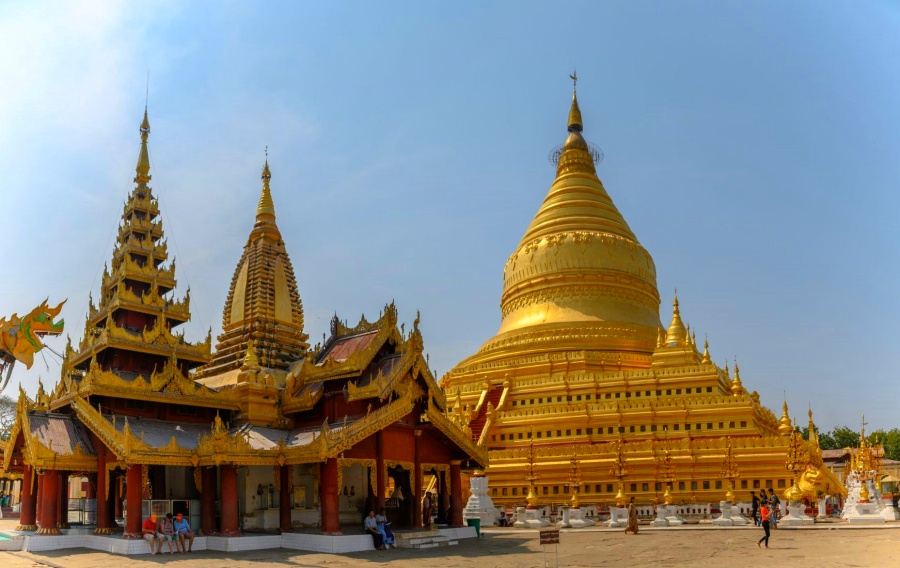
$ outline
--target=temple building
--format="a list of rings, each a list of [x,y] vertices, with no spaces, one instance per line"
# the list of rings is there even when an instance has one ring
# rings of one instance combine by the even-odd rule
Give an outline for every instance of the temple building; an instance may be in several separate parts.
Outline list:
[[[749,500],[749,491],[772,487],[781,493],[793,485],[792,472],[785,468],[793,428],[786,406],[780,419],[759,403],[759,395],[744,386],[736,360],[733,370],[713,363],[706,341],[701,348],[683,319],[677,296],[672,303],[670,323],[662,327],[654,261],[616,207],[595,171],[599,153],[584,140],[582,116],[573,90],[566,143],[555,153],[558,171],[546,197],[505,266],[500,306],[502,317],[498,333],[442,377],[442,386],[453,405],[453,417],[472,431],[473,438],[489,452],[490,497],[499,504],[565,502],[579,490],[581,502],[610,503],[627,495],[645,503],[665,500],[719,502],[730,488],[721,468],[730,447],[738,470],[735,492],[740,500]],[[839,492],[844,490],[818,456],[818,481],[823,491]],[[815,461],[814,442],[808,442],[807,461]],[[572,463],[580,473],[573,483]]]
[[[330,337],[310,350],[295,273],[276,222],[267,160],[254,224],[234,274],[223,312],[223,329],[213,352],[211,333],[203,341],[191,343],[176,328],[190,319],[190,290],[183,299],[175,299],[175,262],[170,263],[157,201],[150,187],[149,122],[145,109],[134,188],[125,203],[111,266],[104,271],[98,303],[91,301],[81,342],[67,345],[59,382],[49,392],[41,384],[34,401],[20,390],[16,418],[9,442],[3,446],[0,478],[16,481],[21,488],[20,530],[37,530],[37,534],[58,534],[66,525],[68,481],[87,477],[88,498],[96,501],[96,534],[108,534],[124,528],[124,538],[141,538],[141,523],[149,514],[183,513],[200,533],[233,536],[248,530],[287,532],[299,527],[317,527],[322,533],[339,533],[342,525],[360,526],[367,511],[384,505],[396,526],[422,526],[421,498],[426,487],[434,487],[439,520],[456,527],[462,525],[462,470],[486,466],[487,454],[449,412],[447,403],[424,357],[418,316],[410,331],[398,325],[397,308],[389,303],[373,323],[363,318],[354,327],[334,316]]]

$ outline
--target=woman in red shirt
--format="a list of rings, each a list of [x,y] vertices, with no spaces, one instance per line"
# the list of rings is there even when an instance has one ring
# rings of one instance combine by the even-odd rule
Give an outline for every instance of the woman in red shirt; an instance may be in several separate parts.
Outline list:
[[[768,544],[770,533],[770,507],[764,500],[761,507],[760,514],[765,535],[757,543],[758,548],[765,541],[765,548],[769,549]]]

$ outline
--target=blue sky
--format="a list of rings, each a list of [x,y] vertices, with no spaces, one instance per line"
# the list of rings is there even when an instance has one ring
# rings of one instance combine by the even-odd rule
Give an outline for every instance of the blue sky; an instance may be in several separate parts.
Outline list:
[[[598,174],[639,239],[656,260],[664,324],[677,286],[683,314],[721,365],[738,357],[744,384],[778,414],[784,396],[801,422],[810,402],[820,427],[857,426],[864,411],[871,427],[899,427],[895,329],[898,318],[900,133],[900,5],[892,2],[759,2],[501,2],[489,3],[257,2],[0,3],[0,221],[5,230],[0,259],[6,276],[0,290],[0,313],[25,312],[45,298],[69,300],[63,313],[74,341],[82,335],[88,294],[97,294],[125,197],[131,189],[148,70],[151,171],[182,293],[190,285],[194,320],[185,327],[190,340],[218,333],[227,287],[253,220],[267,144],[278,220],[294,265],[312,342],[320,339],[333,312],[354,322],[362,312],[372,318],[392,298],[408,323],[420,308],[426,348],[439,376],[477,349],[498,327],[502,269],[554,179],[547,153],[564,140],[573,68],[577,68],[586,137],[606,152]],[[19,365],[13,377],[33,393],[39,376],[50,386],[58,379],[58,366],[50,356],[27,372]]]

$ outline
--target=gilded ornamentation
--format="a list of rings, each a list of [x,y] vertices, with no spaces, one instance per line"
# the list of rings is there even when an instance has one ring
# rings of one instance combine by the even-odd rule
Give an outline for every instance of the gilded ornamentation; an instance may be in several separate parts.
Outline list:
[[[62,333],[64,326],[64,319],[54,323],[53,319],[61,312],[65,300],[54,308],[50,308],[46,301],[21,318],[14,314],[9,318],[0,317],[0,352],[3,356],[0,372],[4,371],[8,365],[7,377],[0,377],[4,380],[0,386],[0,392],[5,387],[12,369],[12,361],[22,362],[29,370],[33,364],[34,354],[44,348],[40,338],[47,335],[57,336]]]

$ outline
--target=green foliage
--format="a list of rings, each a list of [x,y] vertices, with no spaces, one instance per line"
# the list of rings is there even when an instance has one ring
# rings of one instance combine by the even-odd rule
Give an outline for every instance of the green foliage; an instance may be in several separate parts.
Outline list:
[[[858,446],[859,434],[848,427],[844,426],[835,427],[831,432],[819,435],[820,445],[822,449],[841,449],[849,447],[854,447]]]
[[[10,432],[15,420],[16,404],[16,400],[4,395],[0,397],[0,441],[5,441],[9,439]]]

